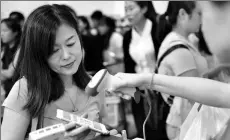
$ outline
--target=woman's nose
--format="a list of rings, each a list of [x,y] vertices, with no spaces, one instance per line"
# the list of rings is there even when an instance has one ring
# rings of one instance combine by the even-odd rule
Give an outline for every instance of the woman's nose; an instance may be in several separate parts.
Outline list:
[[[69,59],[70,55],[70,50],[69,52],[68,48],[63,48],[63,59]]]

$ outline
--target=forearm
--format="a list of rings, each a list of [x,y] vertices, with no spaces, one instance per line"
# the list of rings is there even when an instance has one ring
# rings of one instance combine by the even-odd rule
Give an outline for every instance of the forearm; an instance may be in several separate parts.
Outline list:
[[[1,80],[5,80],[12,77],[14,73],[16,64],[18,59],[19,54],[19,50],[17,50],[16,54],[13,61],[11,62],[8,68],[9,69],[5,69],[1,71]]]
[[[230,85],[212,80],[202,78],[188,77],[176,77],[163,75],[155,74],[153,81],[153,88],[158,91],[168,94],[176,96],[178,96],[204,104],[219,107],[230,107],[230,101],[229,103],[230,95]],[[145,80],[149,81],[149,78]]]

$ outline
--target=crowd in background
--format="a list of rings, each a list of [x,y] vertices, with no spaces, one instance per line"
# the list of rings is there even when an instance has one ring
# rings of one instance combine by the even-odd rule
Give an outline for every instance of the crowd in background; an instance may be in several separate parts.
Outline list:
[[[78,28],[84,49],[84,66],[87,72],[92,76],[101,69],[107,69],[113,76],[119,72],[132,73],[145,73],[158,71],[158,73],[172,76],[185,77],[202,77],[202,74],[209,69],[214,68],[216,62],[208,48],[201,29],[201,13],[195,2],[188,1],[174,2],[170,1],[166,13],[162,15],[157,14],[154,9],[151,1],[129,1],[125,3],[126,18],[116,19],[99,11],[101,10],[94,11],[90,17],[77,14],[77,9],[75,9],[78,24]],[[15,67],[20,49],[20,40],[22,33],[23,25],[26,19],[21,13],[15,11],[10,14],[8,18],[1,20],[1,85],[2,103],[8,95],[14,83],[14,79],[13,75],[15,71]],[[157,124],[155,111],[159,108],[152,104],[153,110],[150,118],[146,126],[146,133],[147,139],[155,138],[163,140],[170,139],[178,139],[179,135],[179,129],[194,104],[194,101],[189,100],[178,97],[174,97],[161,93],[164,101],[170,106],[165,117]],[[141,98],[141,102],[137,104],[133,99],[129,99],[127,108],[131,107],[131,112],[123,110],[123,113],[131,113],[134,119],[136,132],[129,131],[129,137],[143,137],[143,123],[148,113],[149,107],[148,102],[146,98]],[[179,46],[178,49],[173,50],[163,57],[160,65],[157,63],[169,48],[174,46]],[[141,91],[146,94],[150,94],[152,99],[155,98],[151,90],[143,88]],[[129,24],[125,25],[120,24],[128,21]],[[125,125],[126,129],[132,129]],[[123,98],[121,102],[126,102]],[[129,120],[125,120],[125,124]]]

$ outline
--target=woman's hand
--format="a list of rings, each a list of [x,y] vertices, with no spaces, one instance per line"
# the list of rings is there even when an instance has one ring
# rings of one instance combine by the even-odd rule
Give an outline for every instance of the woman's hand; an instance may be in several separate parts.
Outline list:
[[[82,137],[83,136],[87,135],[90,131],[89,126],[87,125],[78,127],[80,126],[78,125],[74,122],[71,122],[65,125],[66,134],[65,132],[65,138],[69,138],[71,140],[75,140]],[[81,117],[86,118],[88,117],[88,114],[86,113],[82,115],[81,116]]]
[[[87,130],[89,130],[89,126],[85,125],[85,126],[78,127],[76,123],[74,122],[70,122],[69,124],[65,125],[66,132],[65,136],[67,139],[67,137],[71,139],[72,140],[72,139],[76,139],[78,136],[80,134],[86,131]]]
[[[117,130],[116,129],[112,129],[111,131],[110,129],[110,134],[108,135],[112,135],[117,137],[121,137],[124,139],[122,140],[127,140],[127,135],[126,130],[122,130],[122,134],[119,134]]]
[[[121,131],[122,134],[119,134],[117,130],[114,129],[110,131],[110,135],[113,135],[118,137],[122,137],[124,139],[122,140],[127,140],[127,135],[126,130],[122,130],[122,133]]]
[[[112,129],[111,131],[110,129],[109,135],[113,135],[119,137],[121,137],[121,133],[120,135],[116,129]]]

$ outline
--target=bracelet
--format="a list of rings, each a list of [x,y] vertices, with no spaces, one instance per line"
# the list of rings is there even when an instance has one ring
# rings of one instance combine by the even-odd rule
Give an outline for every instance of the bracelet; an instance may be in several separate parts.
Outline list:
[[[151,81],[149,87],[149,89],[153,90],[152,86],[153,84],[153,80],[155,73],[153,73],[152,76]]]

